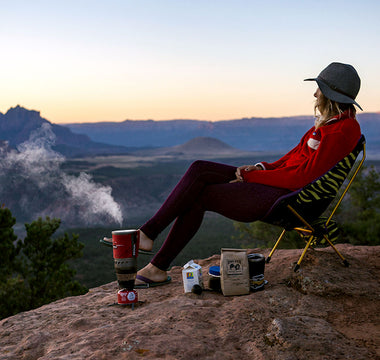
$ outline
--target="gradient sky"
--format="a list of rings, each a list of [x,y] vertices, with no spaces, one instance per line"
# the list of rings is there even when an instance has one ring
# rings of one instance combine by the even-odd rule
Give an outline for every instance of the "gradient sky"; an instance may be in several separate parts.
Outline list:
[[[263,1],[223,0],[92,0],[38,1],[0,0],[1,9],[0,32],[0,112],[4,113],[11,107],[18,105],[40,111],[43,117],[54,123],[112,121],[122,121],[126,119],[175,119],[224,120],[244,117],[312,115],[313,109],[315,82],[302,82],[304,78],[317,76],[319,72],[331,62],[338,61],[354,65],[362,80],[362,88],[357,100],[366,112],[380,112],[379,92],[380,80],[380,1],[376,0],[304,0]]]

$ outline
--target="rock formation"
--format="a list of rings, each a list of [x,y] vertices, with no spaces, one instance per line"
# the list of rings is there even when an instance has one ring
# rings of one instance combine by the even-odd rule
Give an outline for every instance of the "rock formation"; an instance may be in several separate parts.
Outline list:
[[[90,290],[86,295],[66,298],[33,310],[4,319],[0,323],[0,359],[174,359],[290,359],[378,359],[380,355],[380,306],[379,263],[380,247],[354,246],[345,244],[337,246],[350,263],[349,267],[345,268],[331,249],[309,250],[299,271],[294,273],[293,266],[301,250],[277,250],[270,264],[266,264],[265,277],[268,282],[264,290],[244,296],[226,297],[219,293],[204,290],[201,295],[184,294],[180,267],[173,267],[170,272],[173,280],[169,285],[138,291],[140,303],[133,309],[116,305],[117,283],[113,282]],[[203,268],[206,285],[208,266],[219,264],[219,254],[198,262]],[[249,252],[261,252],[268,256],[268,250],[253,249]]]

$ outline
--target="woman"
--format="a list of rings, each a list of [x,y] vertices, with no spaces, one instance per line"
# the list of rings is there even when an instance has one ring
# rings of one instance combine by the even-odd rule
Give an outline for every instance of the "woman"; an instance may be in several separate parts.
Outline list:
[[[360,127],[355,118],[356,111],[353,104],[359,107],[355,100],[360,88],[360,79],[355,69],[350,65],[339,63],[332,63],[320,73],[318,77],[305,80],[317,82],[315,110],[316,119],[315,124],[302,138],[299,144],[282,158],[272,163],[262,162],[255,165],[246,165],[237,167],[205,161],[197,161],[192,164],[157,213],[140,228],[140,249],[148,251],[152,249],[154,240],[174,219],[175,221],[163,245],[148,265],[139,271],[136,278],[136,287],[142,287],[162,285],[170,281],[166,271],[170,264],[195,234],[200,227],[205,211],[214,211],[236,221],[251,222],[262,218],[278,198],[289,192],[300,188],[322,175],[353,150],[361,135]]]

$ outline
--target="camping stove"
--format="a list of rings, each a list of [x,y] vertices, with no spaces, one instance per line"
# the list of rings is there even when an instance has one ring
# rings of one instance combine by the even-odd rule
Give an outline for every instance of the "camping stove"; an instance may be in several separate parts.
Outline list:
[[[135,304],[138,302],[138,296],[137,292],[134,288],[135,279],[137,271],[137,260],[139,244],[139,230],[119,230],[112,232],[113,253],[114,261],[114,266],[117,278],[119,289],[117,296],[118,304],[123,305],[132,305],[132,310]]]

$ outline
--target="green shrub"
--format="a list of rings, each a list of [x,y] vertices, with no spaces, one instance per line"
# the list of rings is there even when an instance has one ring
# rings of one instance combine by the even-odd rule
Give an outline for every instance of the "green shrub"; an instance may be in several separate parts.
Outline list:
[[[77,235],[69,236],[65,234],[54,239],[52,237],[60,225],[60,220],[47,217],[44,221],[40,218],[30,224],[25,224],[26,234],[24,241],[19,240],[15,245],[16,236],[13,231],[13,227],[16,222],[9,209],[0,208],[0,267],[1,271],[0,284],[0,319],[22,311],[26,311],[66,296],[83,294],[87,289],[74,280],[75,271],[68,265],[68,261],[82,256],[83,244],[79,243]]]

